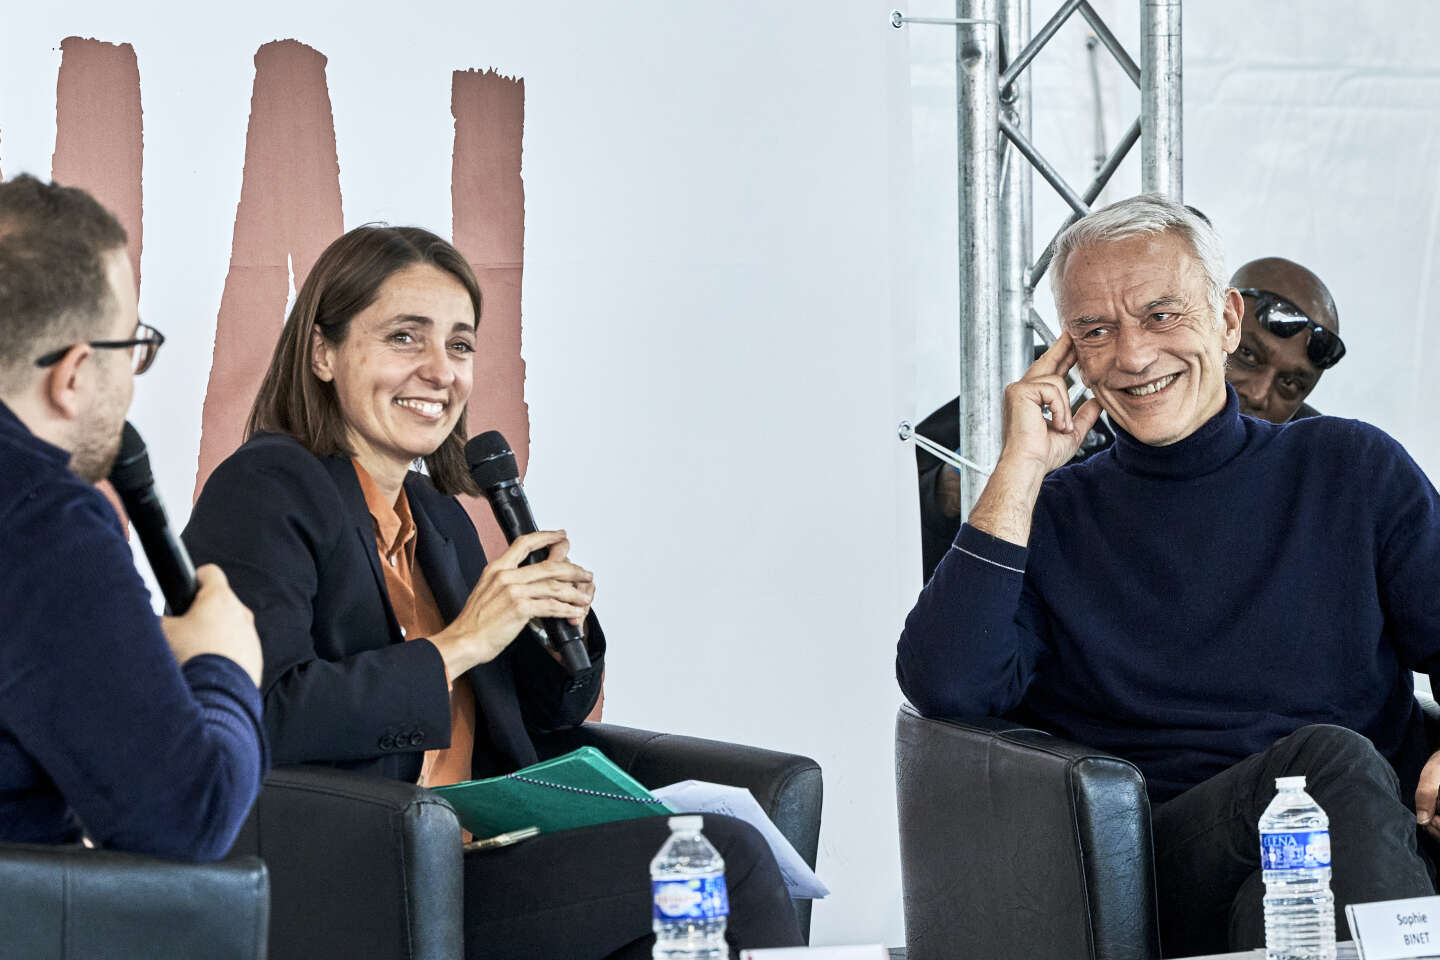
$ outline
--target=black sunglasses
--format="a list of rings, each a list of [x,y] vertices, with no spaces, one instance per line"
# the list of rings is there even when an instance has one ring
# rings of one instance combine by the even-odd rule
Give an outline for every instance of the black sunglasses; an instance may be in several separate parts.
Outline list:
[[[1263,329],[1280,338],[1291,338],[1303,330],[1310,331],[1306,348],[1308,359],[1320,371],[1336,364],[1347,352],[1339,335],[1314,321],[1291,301],[1270,291],[1255,289],[1239,289],[1239,293],[1255,300],[1254,316]]]
[[[143,374],[152,364],[160,346],[166,341],[164,335],[154,328],[142,322],[138,324],[136,339],[113,341],[86,341],[90,347],[98,349],[115,349],[130,348],[132,352],[132,368],[135,375]],[[35,365],[39,367],[53,366],[78,344],[72,344],[45,354],[35,361]]]

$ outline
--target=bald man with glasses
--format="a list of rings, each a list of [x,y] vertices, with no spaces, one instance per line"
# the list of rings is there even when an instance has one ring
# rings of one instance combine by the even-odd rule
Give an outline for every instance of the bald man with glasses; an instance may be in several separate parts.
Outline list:
[[[53,844],[78,842],[187,860],[214,860],[226,855],[257,794],[268,761],[257,688],[262,658],[252,618],[215,566],[198,569],[199,592],[183,617],[156,617],[116,514],[95,486],[115,459],[136,376],[150,367],[164,337],[138,320],[136,290],[123,227],[88,194],[22,176],[0,186],[0,539],[6,557],[0,592],[0,841]]]

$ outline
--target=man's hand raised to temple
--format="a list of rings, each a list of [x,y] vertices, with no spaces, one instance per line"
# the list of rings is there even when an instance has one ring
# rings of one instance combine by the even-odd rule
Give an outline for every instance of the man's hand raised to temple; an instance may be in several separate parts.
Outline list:
[[[1077,355],[1069,332],[1064,332],[1031,366],[1022,378],[1006,388],[1004,400],[1002,460],[1029,461],[1046,473],[1066,463],[1073,457],[1100,414],[1100,406],[1094,398],[1088,400],[1072,413],[1070,407],[1069,389],[1065,376],[1076,363]],[[1047,405],[1051,416],[1047,419],[1044,412]]]
[[[1072,413],[1065,375],[1078,359],[1068,331],[1034,362],[1021,379],[1005,388],[1003,416],[1003,447],[996,468],[967,519],[970,525],[988,534],[1022,546],[1028,543],[1031,515],[1044,475],[1071,459],[1100,414],[1100,406],[1093,397]],[[1044,412],[1047,405],[1051,416],[1047,419]]]
[[[1415,797],[1415,805],[1417,821],[1434,839],[1440,840],[1440,816],[1437,816],[1437,800],[1440,800],[1440,751],[1431,756],[1421,771]]]

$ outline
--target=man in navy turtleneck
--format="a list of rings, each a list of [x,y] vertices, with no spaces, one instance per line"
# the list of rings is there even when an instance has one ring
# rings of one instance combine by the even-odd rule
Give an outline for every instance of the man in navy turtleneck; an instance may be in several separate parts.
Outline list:
[[[965,524],[908,617],[899,644],[896,673],[907,698],[927,716],[1012,716],[1129,759],[1143,771],[1152,800],[1162,939],[1167,957],[1253,948],[1263,942],[1257,823],[1279,776],[1306,775],[1309,791],[1331,817],[1337,915],[1346,904],[1434,893],[1414,830],[1417,820],[1440,837],[1435,810],[1440,758],[1429,758],[1410,671],[1440,674],[1440,496],[1399,444],[1380,430],[1356,421],[1320,417],[1279,425],[1241,416],[1224,365],[1240,339],[1244,299],[1227,283],[1219,240],[1209,226],[1172,201],[1147,195],[1123,201],[1078,221],[1058,241],[1050,270],[1063,330],[1056,344],[1005,392],[1003,454]],[[1117,443],[1088,460],[1062,469],[1103,408],[1116,429]],[[1073,365],[1096,397],[1071,412],[1064,377]]]

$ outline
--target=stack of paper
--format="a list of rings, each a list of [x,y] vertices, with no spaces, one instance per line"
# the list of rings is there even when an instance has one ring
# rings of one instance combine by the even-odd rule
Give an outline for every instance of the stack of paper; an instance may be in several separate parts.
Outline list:
[[[770,819],[748,789],[693,780],[688,780],[654,790],[654,795],[670,804],[679,813],[711,813],[733,817],[748,822],[760,832],[770,847],[792,899],[820,899],[829,895],[828,889]]]

